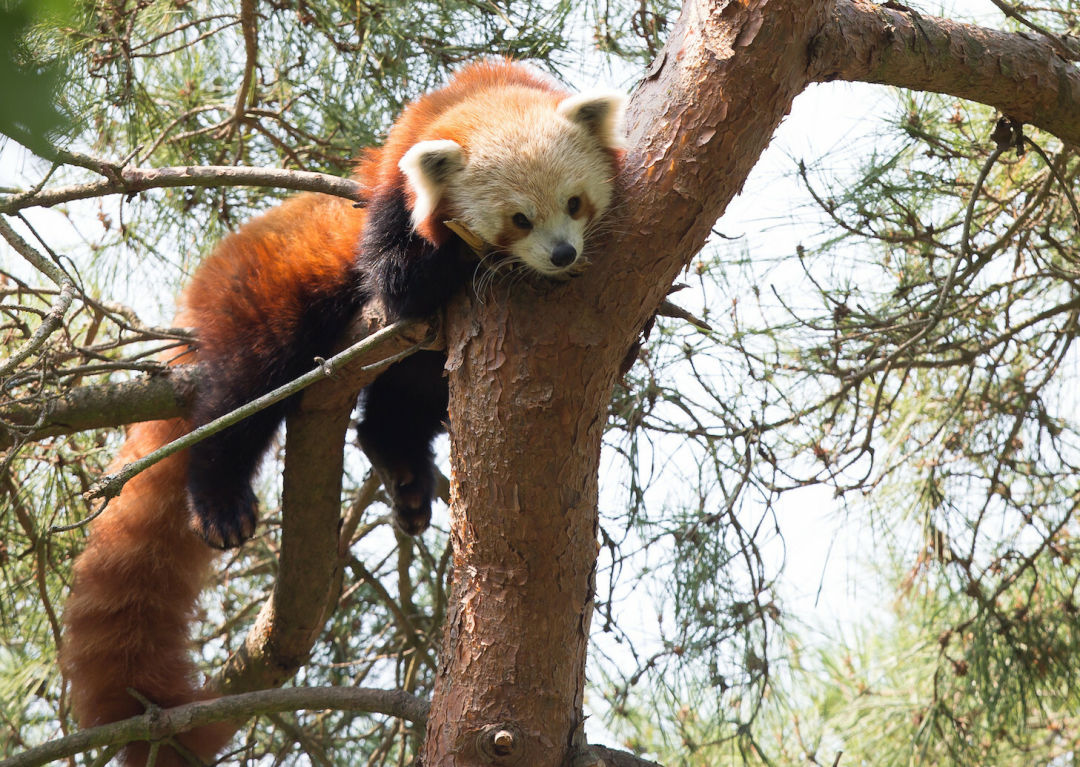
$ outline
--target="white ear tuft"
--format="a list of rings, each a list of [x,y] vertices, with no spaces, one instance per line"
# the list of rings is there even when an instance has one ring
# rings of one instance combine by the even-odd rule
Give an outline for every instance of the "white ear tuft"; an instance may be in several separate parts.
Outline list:
[[[581,93],[564,99],[557,105],[557,113],[574,123],[579,124],[592,134],[604,148],[620,149],[625,147],[623,120],[624,95],[615,91],[601,90],[594,90]]]
[[[449,140],[431,140],[417,143],[406,152],[399,162],[399,167],[406,177],[415,195],[415,201],[412,213],[412,221],[415,229],[430,216],[442,198],[449,181],[465,168],[465,154],[463,148],[456,142]]]

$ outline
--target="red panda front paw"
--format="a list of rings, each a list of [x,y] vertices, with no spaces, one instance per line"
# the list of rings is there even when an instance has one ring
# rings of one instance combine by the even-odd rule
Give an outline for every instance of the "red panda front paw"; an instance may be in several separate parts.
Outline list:
[[[393,522],[396,527],[407,535],[416,536],[424,532],[429,527],[431,516],[431,507],[430,501],[421,507],[402,507],[395,504],[393,511]]]
[[[393,480],[387,484],[393,507],[393,523],[400,530],[410,536],[415,536],[424,532],[429,526],[432,512],[431,507],[434,479],[429,480],[426,475],[417,476],[408,470],[393,472]]]
[[[246,486],[232,493],[195,493],[189,487],[188,502],[191,519],[190,523],[193,530],[211,546],[218,549],[225,549],[238,547],[253,536],[257,521],[257,501],[250,487]]]

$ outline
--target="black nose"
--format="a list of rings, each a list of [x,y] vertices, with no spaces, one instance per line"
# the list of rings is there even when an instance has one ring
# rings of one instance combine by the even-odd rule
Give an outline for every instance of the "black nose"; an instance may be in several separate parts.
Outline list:
[[[576,260],[577,256],[576,248],[572,245],[566,242],[562,242],[555,246],[551,253],[551,260],[552,264],[558,267],[568,266]]]

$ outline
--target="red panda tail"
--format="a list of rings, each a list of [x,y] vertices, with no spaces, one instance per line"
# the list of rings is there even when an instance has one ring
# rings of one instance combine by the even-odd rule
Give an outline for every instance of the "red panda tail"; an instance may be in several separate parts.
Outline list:
[[[143,713],[145,707],[129,690],[164,708],[212,696],[200,690],[190,652],[189,626],[214,553],[189,527],[185,493],[187,457],[185,452],[166,458],[130,480],[92,527],[87,547],[75,562],[72,590],[64,614],[66,632],[60,655],[63,672],[70,683],[72,708],[82,727],[99,725]],[[173,420],[134,424],[116,462],[116,467],[127,463],[190,431],[187,421]],[[178,743],[204,761],[211,758],[229,740],[236,726],[225,723],[195,730],[177,737]],[[147,764],[148,744],[136,743],[126,747],[121,760],[131,767]],[[188,764],[175,750],[162,746],[154,763],[160,767]]]

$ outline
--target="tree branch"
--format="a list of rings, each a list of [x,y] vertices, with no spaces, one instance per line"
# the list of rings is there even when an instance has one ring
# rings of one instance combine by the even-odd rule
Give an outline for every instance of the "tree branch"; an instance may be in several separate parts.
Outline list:
[[[113,427],[144,421],[166,419],[184,415],[189,411],[198,387],[198,368],[194,365],[172,366],[162,373],[153,374],[129,381],[74,388],[55,397],[44,396],[34,400],[25,400],[0,404],[0,450],[9,447],[17,441],[31,441],[91,429]]]
[[[71,279],[55,264],[44,257],[28,243],[8,224],[6,220],[0,217],[0,235],[11,247],[28,261],[40,272],[44,274],[59,287],[72,283]],[[0,213],[6,212],[0,206]]]
[[[388,339],[413,338],[412,333],[416,328],[429,329],[431,324],[422,320],[405,320],[379,329],[340,352],[314,369],[222,416],[193,430],[143,457],[126,465],[119,471],[102,477],[95,482],[85,494],[88,499],[101,497],[107,500],[115,497],[130,479],[150,466],[258,412],[299,392],[317,382],[338,374],[340,368],[346,368],[357,374],[365,371],[364,367],[350,366],[350,362],[359,358],[370,358],[372,350],[385,350]],[[429,340],[422,336],[419,340],[390,355],[392,357],[413,347],[418,347]],[[367,383],[374,379],[376,372],[364,377]],[[382,362],[382,358],[377,356],[370,364]],[[365,383],[355,390],[354,400]],[[379,365],[376,370],[385,369],[385,365]]]
[[[1050,41],[907,12],[861,0],[837,0],[829,22],[813,42],[809,74],[817,81],[841,80],[870,82],[947,94],[993,106],[1015,120],[1037,126],[1072,144],[1080,144],[1080,68],[1060,57]]]
[[[202,725],[235,719],[241,721],[255,715],[303,710],[343,710],[382,714],[414,722],[426,721],[429,703],[403,691],[367,688],[330,687],[263,690],[182,705],[169,709],[152,709],[141,715],[117,722],[87,729],[28,750],[0,763],[0,767],[36,767],[98,747],[122,745],[134,741],[159,741]]]
[[[363,202],[365,197],[365,188],[356,181],[328,174],[286,169],[227,166],[188,166],[153,169],[125,168],[103,161],[96,171],[107,177],[99,181],[38,191],[33,190],[0,198],[0,213],[10,214],[22,209],[33,207],[48,207],[67,202],[118,193],[133,194],[155,188],[185,187],[260,186],[325,193]]]
[[[257,16],[255,8],[255,0],[242,0],[240,11],[240,19],[243,31],[246,57],[242,82],[237,94],[228,132],[230,137],[242,121],[246,113],[247,106],[255,76],[257,64],[258,42]]]
[[[1056,35],[1041,26],[1036,24],[1002,0],[990,0],[996,6],[1007,16],[1026,26],[1030,29],[1045,37],[1063,59],[1077,61],[1080,57],[1076,49],[1071,49],[1064,38]]]
[[[627,752],[591,744],[582,748],[572,756],[571,767],[664,767],[658,763]]]
[[[359,392],[394,360],[394,355],[421,344],[443,345],[439,328],[430,322],[414,321],[377,348],[342,367],[340,373],[309,388],[287,422],[284,479],[282,499],[282,538],[278,577],[271,597],[264,605],[242,646],[207,685],[214,692],[233,693],[281,685],[301,667],[336,603],[344,563],[349,555],[348,546],[339,542],[344,439]],[[366,334],[386,324],[381,305],[367,305],[350,330],[349,339]]]
[[[0,378],[4,377],[13,371],[24,361],[40,349],[55,330],[59,328],[76,294],[76,289],[73,283],[69,281],[64,283],[45,316],[30,338],[6,360],[0,363]]]

